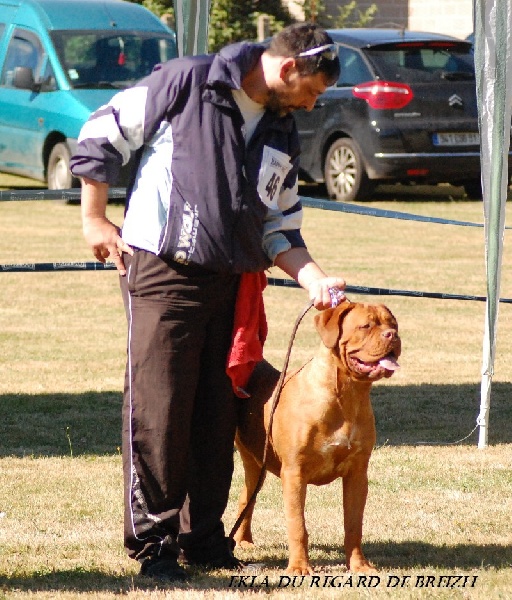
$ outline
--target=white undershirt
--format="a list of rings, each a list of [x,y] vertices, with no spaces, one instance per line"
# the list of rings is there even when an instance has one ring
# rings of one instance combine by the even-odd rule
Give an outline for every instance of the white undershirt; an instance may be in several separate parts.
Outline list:
[[[243,131],[246,143],[248,143],[257,125],[265,111],[264,105],[258,103],[251,99],[243,89],[232,90],[233,97],[241,112],[245,123],[244,126]]]

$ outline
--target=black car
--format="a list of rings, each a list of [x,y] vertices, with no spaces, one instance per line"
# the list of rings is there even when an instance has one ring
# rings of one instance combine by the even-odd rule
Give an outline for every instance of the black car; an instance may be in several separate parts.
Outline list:
[[[464,186],[467,196],[481,199],[480,154],[474,60],[471,42],[444,35],[391,29],[343,29],[328,31],[339,48],[341,71],[340,80],[320,96],[313,110],[294,112],[302,146],[301,163],[302,179],[311,182],[325,182],[329,197],[342,201],[364,200],[370,198],[377,184],[387,182],[412,183],[447,183]]]

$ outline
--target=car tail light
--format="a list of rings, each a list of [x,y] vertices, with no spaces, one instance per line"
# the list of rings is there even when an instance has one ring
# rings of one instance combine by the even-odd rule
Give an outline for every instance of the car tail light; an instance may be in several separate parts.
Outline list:
[[[407,84],[395,82],[379,81],[371,81],[354,86],[352,92],[355,97],[363,99],[373,108],[383,110],[395,109],[400,109],[406,106],[413,98],[413,93],[411,89]]]

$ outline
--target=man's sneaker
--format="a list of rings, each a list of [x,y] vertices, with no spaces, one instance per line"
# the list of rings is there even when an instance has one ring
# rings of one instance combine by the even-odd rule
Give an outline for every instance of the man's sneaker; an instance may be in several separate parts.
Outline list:
[[[205,570],[224,569],[242,572],[254,571],[263,568],[264,564],[248,563],[237,559],[233,554],[226,552],[225,554],[213,557],[190,557],[183,553],[180,556],[180,561],[184,564],[188,566],[198,567]]]
[[[188,575],[184,569],[178,564],[176,558],[160,557],[148,557],[141,562],[140,576],[148,577],[163,582],[182,582],[188,579]]]

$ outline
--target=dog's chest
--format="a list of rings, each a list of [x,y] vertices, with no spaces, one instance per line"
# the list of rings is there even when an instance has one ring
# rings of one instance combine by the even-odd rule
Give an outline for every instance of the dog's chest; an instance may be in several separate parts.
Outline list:
[[[319,439],[315,445],[316,455],[315,465],[310,473],[310,483],[322,485],[340,477],[344,476],[349,472],[355,458],[361,452],[361,444],[357,437],[357,427],[353,426],[349,428],[343,428],[322,439]]]

